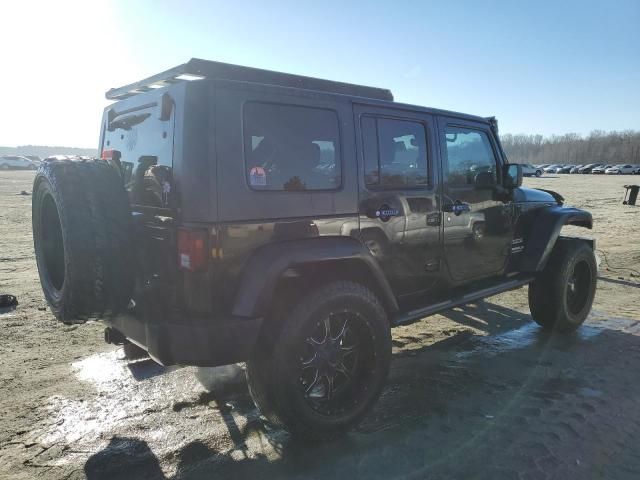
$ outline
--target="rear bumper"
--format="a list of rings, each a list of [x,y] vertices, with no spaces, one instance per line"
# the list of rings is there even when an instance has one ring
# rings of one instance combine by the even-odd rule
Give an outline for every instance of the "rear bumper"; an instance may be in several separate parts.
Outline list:
[[[189,319],[189,322],[170,320],[159,322],[146,321],[136,316],[124,314],[104,321],[106,325],[117,330],[134,343],[145,349],[154,360],[163,365],[219,366],[247,360],[256,342],[262,322],[262,318],[250,318],[240,317]]]

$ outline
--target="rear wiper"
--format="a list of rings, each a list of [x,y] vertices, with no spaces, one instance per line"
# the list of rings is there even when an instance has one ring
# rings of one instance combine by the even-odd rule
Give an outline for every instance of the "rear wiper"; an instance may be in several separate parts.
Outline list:
[[[143,114],[131,115],[115,119],[109,123],[108,128],[109,131],[114,131],[117,129],[130,130],[134,126],[139,124],[145,121],[151,114],[149,113],[145,113]]]

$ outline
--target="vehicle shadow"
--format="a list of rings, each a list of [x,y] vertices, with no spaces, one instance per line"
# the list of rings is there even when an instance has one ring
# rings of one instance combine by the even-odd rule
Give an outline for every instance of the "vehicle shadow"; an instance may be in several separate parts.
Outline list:
[[[501,327],[482,324],[480,329],[489,335],[471,335],[451,349],[450,338],[427,346],[411,355],[395,354],[386,388],[376,406],[355,431],[332,442],[311,444],[302,442],[263,421],[245,391],[206,392],[204,401],[223,405],[231,398],[235,399],[233,410],[220,410],[233,445],[224,447],[217,439],[203,439],[192,442],[161,460],[175,465],[173,479],[338,478],[392,478],[410,476],[417,478],[474,478],[480,473],[491,479],[509,466],[518,478],[520,463],[536,465],[526,456],[548,452],[546,441],[556,442],[556,448],[578,448],[581,431],[580,414],[571,410],[576,404],[585,411],[598,411],[603,385],[590,380],[591,363],[601,364],[602,358],[594,357],[596,350],[605,358],[609,348],[626,348],[629,363],[640,357],[640,336],[620,330],[585,324],[576,334],[562,336],[546,332],[531,321],[529,316],[508,308],[482,302],[443,314],[454,321],[479,328],[478,319],[484,318]],[[84,467],[88,479],[164,478],[157,459],[143,440],[114,437],[105,449],[91,457]],[[541,443],[538,433],[543,418],[545,425],[552,425]],[[555,411],[564,411],[563,422],[545,419]],[[604,448],[608,444],[604,435],[599,444]],[[613,449],[621,448],[610,438]],[[575,369],[585,368],[584,375]]]
[[[530,315],[520,312],[516,310],[485,301],[478,301],[478,302],[442,312],[441,315],[451,320],[456,323],[476,329],[491,335],[502,332],[514,329],[522,325],[531,321]]]
[[[160,463],[146,442],[136,438],[113,436],[106,447],[89,458],[84,466],[84,472],[87,480],[106,480],[130,478],[142,478],[151,480],[164,479],[165,477],[160,467]]]
[[[602,276],[598,276],[598,281],[602,281],[619,285],[629,286],[631,287],[640,288],[640,283],[633,282],[625,280],[615,279],[610,278]]]

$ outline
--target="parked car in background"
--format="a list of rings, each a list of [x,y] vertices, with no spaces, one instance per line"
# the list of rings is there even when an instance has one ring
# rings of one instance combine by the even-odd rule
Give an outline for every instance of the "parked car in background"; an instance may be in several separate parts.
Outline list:
[[[543,173],[543,169],[539,167],[537,167],[531,164],[523,164],[522,169],[523,167],[523,175],[526,176],[533,176],[540,177]]]
[[[568,174],[575,166],[576,165],[565,165],[556,169],[556,173],[564,174]]]
[[[569,173],[574,174],[579,173],[580,169],[584,167],[584,165],[576,165],[572,167]]]
[[[24,155],[24,157],[28,159],[37,166],[39,166],[42,162],[42,160],[40,156],[34,155]]]
[[[535,165],[536,168],[540,168],[540,169],[544,170],[544,168],[548,167],[552,164],[541,164],[539,165]]]
[[[583,167],[579,170],[579,173],[585,174],[589,174],[593,172],[591,171],[595,168],[602,166],[602,164],[598,163],[594,163],[592,164],[588,164]]]
[[[604,174],[606,170],[614,166],[610,165],[600,165],[602,166],[594,167],[591,172],[593,174]]]
[[[563,165],[559,164],[553,164],[543,169],[545,173],[556,173],[557,169],[563,167]]]
[[[632,165],[628,164],[619,164],[621,165],[616,165],[606,169],[605,172],[607,174],[634,174],[636,171],[636,167]]]
[[[0,157],[0,170],[20,169],[23,170],[34,170],[38,167],[27,158],[20,156],[12,156],[8,155]]]

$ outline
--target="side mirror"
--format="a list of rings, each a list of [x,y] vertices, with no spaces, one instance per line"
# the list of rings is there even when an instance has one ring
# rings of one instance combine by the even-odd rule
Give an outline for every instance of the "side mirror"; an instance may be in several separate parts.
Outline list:
[[[522,164],[505,164],[503,170],[503,186],[507,189],[513,189],[522,186],[523,173]]]
[[[496,183],[494,173],[488,171],[479,172],[475,177],[474,182],[475,188],[479,190],[491,190],[496,187]]]

